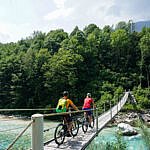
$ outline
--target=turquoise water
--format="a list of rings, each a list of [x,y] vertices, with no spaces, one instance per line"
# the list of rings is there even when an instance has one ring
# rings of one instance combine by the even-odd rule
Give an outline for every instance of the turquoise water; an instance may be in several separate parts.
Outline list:
[[[114,128],[106,128],[101,131],[98,136],[98,137],[95,138],[91,144],[87,149],[88,150],[90,149],[91,150],[91,146],[92,146],[92,150],[100,150],[98,149],[102,150],[106,142],[115,142],[117,140],[116,135],[116,131],[117,127],[112,127]],[[126,149],[129,150],[149,150],[145,143],[144,144],[144,140],[143,140],[141,135],[139,134],[135,136],[123,136],[122,135],[121,140],[126,143],[127,147]],[[137,128],[137,129],[139,132],[141,131]],[[93,147],[94,144],[94,149]],[[150,132],[150,129],[149,130]]]
[[[6,150],[8,147],[15,139],[27,126],[30,122],[32,120],[23,120],[11,118],[11,119],[6,118],[2,118],[0,115],[0,150]],[[13,150],[27,150],[31,148],[31,125],[22,136],[17,141],[14,145],[12,149]],[[53,138],[54,133],[54,129],[55,129],[57,123],[56,122],[44,121],[44,129],[50,129],[49,131],[45,132],[44,133],[44,142],[45,142]]]
[[[29,124],[30,120],[20,120],[12,118],[12,119],[5,118],[1,118],[1,115],[0,117],[0,150],[4,150],[9,147],[8,146],[16,137],[20,132],[24,130],[25,127]],[[114,128],[106,128],[104,129],[100,132],[98,137],[96,137],[93,141],[94,145],[96,145],[99,147],[107,142],[112,142],[116,140],[116,127],[112,127]],[[127,150],[148,150],[145,145],[143,140],[142,139],[141,135],[136,135],[138,136],[131,136],[129,137],[125,136],[121,139],[127,143]],[[13,150],[28,150],[30,147],[31,149],[31,126],[15,144],[12,149]],[[58,123],[56,122],[44,121],[44,129],[51,129],[47,132],[44,132],[44,142],[48,141],[48,140],[53,138],[55,128]],[[102,148],[94,149],[93,147],[92,150],[102,150]]]

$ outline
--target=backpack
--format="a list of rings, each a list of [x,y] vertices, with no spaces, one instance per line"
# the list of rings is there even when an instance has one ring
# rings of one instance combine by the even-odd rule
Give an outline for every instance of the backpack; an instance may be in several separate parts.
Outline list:
[[[56,110],[56,112],[60,113],[61,112],[66,112],[67,108],[66,109],[67,100],[63,98],[60,98],[57,105]]]

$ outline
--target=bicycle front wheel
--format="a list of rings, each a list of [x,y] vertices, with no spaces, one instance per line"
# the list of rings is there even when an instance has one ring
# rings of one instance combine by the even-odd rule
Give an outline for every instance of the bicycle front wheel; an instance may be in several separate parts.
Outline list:
[[[63,124],[59,124],[56,128],[54,134],[54,139],[56,143],[56,144],[60,145],[63,144],[65,137],[65,131],[66,133],[65,129],[65,125]]]
[[[78,134],[79,128],[79,124],[77,120],[75,120],[72,122],[72,126],[71,131],[72,136],[76,136]]]

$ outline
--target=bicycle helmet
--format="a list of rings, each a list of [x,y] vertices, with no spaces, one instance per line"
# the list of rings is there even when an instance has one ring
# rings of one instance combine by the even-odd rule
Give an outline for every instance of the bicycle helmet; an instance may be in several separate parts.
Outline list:
[[[64,91],[63,94],[63,96],[68,96],[69,92],[68,91]]]
[[[87,96],[90,97],[91,97],[91,93],[87,93]]]

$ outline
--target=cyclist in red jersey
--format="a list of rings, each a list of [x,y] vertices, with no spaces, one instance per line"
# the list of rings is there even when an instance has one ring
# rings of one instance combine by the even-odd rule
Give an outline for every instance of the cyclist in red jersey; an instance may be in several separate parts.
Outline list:
[[[89,127],[91,127],[92,117],[91,105],[93,105],[95,107],[94,101],[92,97],[91,99],[91,93],[87,93],[87,95],[85,99],[84,98],[84,103],[82,109],[85,110],[90,110],[85,112],[84,113],[85,118],[87,118],[88,116],[89,120]]]

